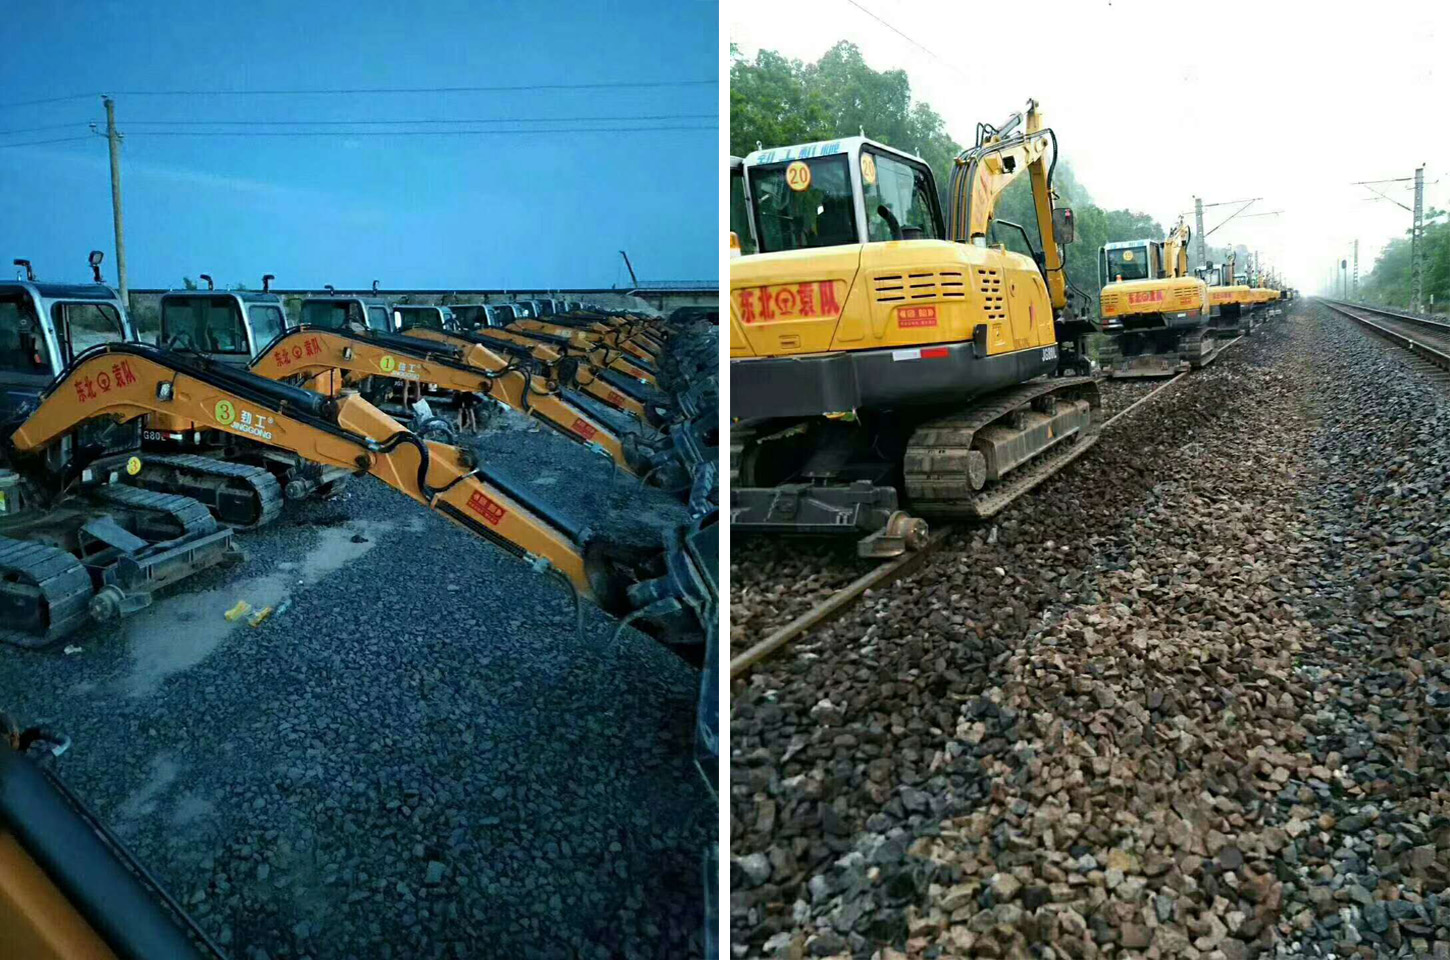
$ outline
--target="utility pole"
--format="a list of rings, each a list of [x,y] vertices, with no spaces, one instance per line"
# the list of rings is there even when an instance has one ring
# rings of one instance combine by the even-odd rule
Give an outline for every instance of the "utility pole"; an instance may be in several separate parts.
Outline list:
[[[1357,237],[1353,243],[1353,278],[1352,299],[1358,301],[1358,259],[1359,245]]]
[[[1412,276],[1415,294],[1414,312],[1419,313],[1423,312],[1424,306],[1422,257],[1424,245],[1423,238],[1423,183],[1424,168],[1423,164],[1416,168],[1414,178],[1413,226],[1412,231]]]
[[[1201,197],[1195,197],[1195,238],[1197,245],[1196,266],[1201,267],[1207,266],[1206,255],[1206,238],[1204,233],[1203,216],[1203,203]]]
[[[120,167],[120,136],[116,128],[114,102],[110,97],[102,97],[107,117],[107,136],[109,145],[111,185],[113,205],[113,219],[119,291],[119,297],[125,309],[130,310],[126,265]]]

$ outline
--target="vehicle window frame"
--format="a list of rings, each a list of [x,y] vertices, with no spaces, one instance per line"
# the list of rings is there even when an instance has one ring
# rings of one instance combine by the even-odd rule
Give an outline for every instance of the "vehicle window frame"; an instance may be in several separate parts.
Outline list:
[[[286,333],[289,328],[285,312],[279,304],[267,303],[254,303],[246,305],[247,325],[247,331],[252,338],[251,353],[254,355],[263,348]],[[256,323],[253,318],[253,311],[275,311],[279,321],[279,326],[276,334],[266,337],[258,336]]]
[[[63,347],[62,367],[68,366],[80,354],[103,343],[127,342],[126,324],[120,313],[113,304],[98,301],[80,300],[56,300],[51,305],[51,321],[57,337],[58,345]],[[103,316],[114,322],[119,339],[98,341],[79,351],[74,350],[74,339],[71,334],[71,308],[85,309],[90,308],[95,309]]]
[[[1112,268],[1113,254],[1130,250],[1134,252],[1136,257],[1140,252],[1143,257],[1144,277],[1125,277],[1122,282],[1152,279],[1152,267],[1150,247],[1152,243],[1133,244],[1135,245],[1103,250],[1102,270],[1103,274],[1103,286],[1118,282],[1115,278]]]
[[[855,187],[857,180],[851,169],[851,154],[845,151],[837,153],[795,158],[767,164],[752,164],[746,167],[747,187],[751,199],[750,214],[754,225],[758,252],[766,253],[797,249],[817,249],[861,243],[861,230],[858,218],[860,197]],[[850,239],[844,242],[814,244],[797,247],[780,247],[778,251],[767,246],[761,207],[758,179],[784,170],[798,160],[804,162],[811,168],[813,184],[818,174],[816,164],[839,164],[843,167],[849,196],[850,228]]]
[[[249,343],[249,326],[241,304],[235,297],[210,297],[203,295],[185,295],[164,298],[161,304],[159,325],[161,344],[170,344],[175,332],[167,329],[167,308],[177,305],[186,304],[189,310],[194,311],[199,304],[211,309],[220,307],[228,311],[235,323],[235,329],[243,343],[241,349],[231,350],[215,349],[209,344],[193,343],[193,349],[202,354],[226,356],[251,356],[254,350]]]
[[[877,186],[881,181],[883,160],[901,165],[924,177],[927,188],[923,192],[929,206],[929,213],[934,234],[920,239],[946,239],[944,219],[930,169],[926,164],[909,160],[897,154],[884,151],[864,144],[859,153],[872,156],[877,170]],[[872,212],[867,203],[866,194],[867,186],[862,178],[861,183],[862,206],[866,208],[866,228],[867,242],[882,242],[873,240],[871,230]],[[859,176],[860,161],[858,156],[856,167]],[[918,184],[913,180],[913,195]],[[908,225],[903,222],[902,228]]]
[[[0,302],[11,302],[10,297],[16,305],[17,337],[20,333],[17,322],[28,316],[34,325],[34,337],[45,353],[41,363],[34,363],[26,370],[0,364],[0,370],[8,377],[34,378],[30,383],[39,384],[51,381],[66,364],[57,361],[58,345],[51,342],[32,297],[25,290],[0,291]]]

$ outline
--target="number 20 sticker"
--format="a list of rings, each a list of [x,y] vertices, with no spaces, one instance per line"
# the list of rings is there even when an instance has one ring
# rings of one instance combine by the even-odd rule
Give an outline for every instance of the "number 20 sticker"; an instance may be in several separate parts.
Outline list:
[[[877,179],[876,166],[873,157],[868,153],[863,152],[860,157],[860,168],[863,182],[867,185],[874,185]]]
[[[786,172],[788,185],[793,191],[800,192],[809,188],[811,183],[811,169],[805,162],[797,160],[788,166]]]

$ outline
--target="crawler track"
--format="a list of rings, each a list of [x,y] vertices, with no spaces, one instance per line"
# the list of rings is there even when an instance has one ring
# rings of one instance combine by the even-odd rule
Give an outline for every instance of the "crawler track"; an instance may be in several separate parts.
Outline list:
[[[919,551],[904,554],[857,576],[844,586],[827,594],[818,602],[732,658],[730,667],[732,679],[748,673],[754,666],[798,637],[827,623],[839,616],[869,590],[883,587],[914,570],[924,557],[948,539],[955,527],[948,525],[935,528],[926,547]],[[1128,379],[1102,379],[1099,384],[1103,391],[1103,410],[1111,415],[1099,427],[1098,435],[1177,384],[1193,371],[1187,371],[1155,385],[1144,393],[1144,381]],[[1215,352],[1216,357],[1242,338],[1233,338]]]

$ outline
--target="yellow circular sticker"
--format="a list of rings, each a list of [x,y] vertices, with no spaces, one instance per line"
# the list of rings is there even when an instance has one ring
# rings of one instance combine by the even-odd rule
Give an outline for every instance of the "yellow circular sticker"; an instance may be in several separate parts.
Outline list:
[[[799,192],[804,191],[810,187],[811,181],[811,169],[805,162],[797,160],[791,163],[786,170],[788,186],[794,191]]]
[[[1134,254],[1132,250],[1126,250],[1123,252],[1122,259],[1126,262],[1130,262],[1134,260]]]
[[[236,412],[232,402],[225,400],[221,400],[216,403],[214,412],[216,420],[223,425],[230,425],[236,418]]]
[[[395,359],[389,355],[385,355],[379,360],[379,365],[382,371],[386,373],[390,373],[395,369],[397,364]]]
[[[860,168],[863,182],[867,185],[874,185],[877,179],[876,168],[873,156],[868,153],[863,152],[860,157]]]
[[[127,475],[135,476],[141,471],[142,463],[139,457],[133,456],[128,459],[126,466]]]

